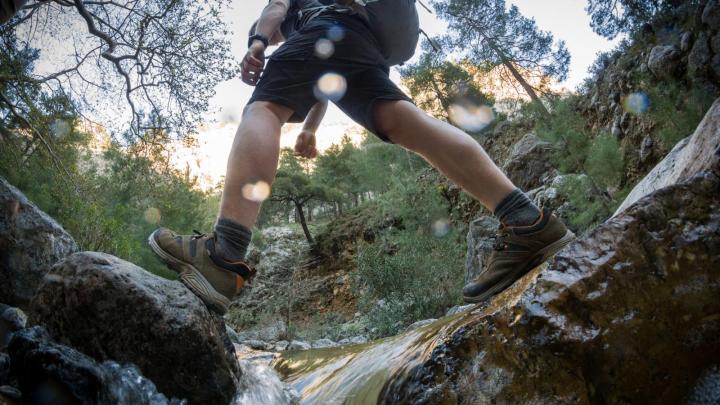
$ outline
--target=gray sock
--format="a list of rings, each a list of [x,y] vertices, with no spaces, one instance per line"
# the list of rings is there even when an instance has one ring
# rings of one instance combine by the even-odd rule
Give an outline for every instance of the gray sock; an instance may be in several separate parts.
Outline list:
[[[217,221],[215,227],[216,239],[218,243],[218,251],[225,260],[234,262],[243,260],[250,242],[252,233],[251,230],[233,220],[221,217]]]
[[[506,196],[498,205],[495,210],[495,216],[504,224],[510,226],[529,226],[534,224],[540,217],[541,213],[538,207],[519,189],[516,189]]]

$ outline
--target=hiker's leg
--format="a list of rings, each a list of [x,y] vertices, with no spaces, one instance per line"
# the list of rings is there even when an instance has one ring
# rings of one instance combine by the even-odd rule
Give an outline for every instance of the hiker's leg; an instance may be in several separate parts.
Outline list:
[[[220,217],[232,220],[250,229],[254,226],[258,215],[261,203],[243,198],[242,189],[246,184],[262,181],[272,185],[276,172],[279,158],[281,126],[291,117],[293,110],[272,102],[257,101],[246,107],[239,127],[236,133],[228,161],[225,182],[220,210]]]
[[[389,137],[391,141],[419,154],[456,184],[469,193],[492,212],[503,199],[517,188],[494,163],[480,145],[470,136],[456,127],[434,118],[407,101],[379,101],[375,107],[375,125],[379,132]]]

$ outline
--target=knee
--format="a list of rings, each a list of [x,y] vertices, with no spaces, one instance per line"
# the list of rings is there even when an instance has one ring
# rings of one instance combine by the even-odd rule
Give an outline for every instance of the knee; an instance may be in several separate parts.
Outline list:
[[[394,143],[409,149],[414,150],[417,138],[420,134],[416,134],[419,122],[424,118],[422,111],[412,104],[406,101],[389,101],[385,102],[379,102],[375,108],[375,125],[377,130],[382,134],[386,136]]]

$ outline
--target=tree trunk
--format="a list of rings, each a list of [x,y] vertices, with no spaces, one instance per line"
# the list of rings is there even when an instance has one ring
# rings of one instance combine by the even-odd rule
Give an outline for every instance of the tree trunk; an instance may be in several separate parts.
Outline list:
[[[301,224],[303,231],[307,240],[310,245],[314,245],[314,241],[312,237],[308,228],[303,209],[302,205],[298,202],[294,202],[296,210],[297,215]]]
[[[534,103],[535,101],[542,110],[545,115],[549,115],[549,111],[548,111],[531,85],[529,84],[512,63],[501,50],[491,43],[489,46],[500,58],[504,66],[510,71],[512,75],[520,84],[529,96]]]
[[[444,95],[440,89],[440,88],[434,77],[431,80],[432,85],[440,102],[442,107],[445,112],[446,118],[448,118],[449,120],[450,114],[450,104],[448,100]]]

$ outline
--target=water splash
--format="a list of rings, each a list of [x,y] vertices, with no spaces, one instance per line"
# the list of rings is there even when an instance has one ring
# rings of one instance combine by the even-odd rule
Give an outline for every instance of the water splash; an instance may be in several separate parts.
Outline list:
[[[274,354],[256,351],[237,345],[236,349],[242,376],[238,386],[238,393],[230,405],[252,405],[261,404],[284,405],[297,405],[300,400],[299,394],[292,388],[282,382],[270,363],[274,358]]]
[[[249,183],[243,186],[242,191],[243,197],[248,200],[256,202],[261,202],[268,198],[270,194],[271,189],[269,184],[263,181],[259,181],[255,183]]]
[[[650,104],[650,100],[647,94],[641,91],[632,93],[623,98],[622,103],[624,110],[631,113],[636,114],[641,114],[645,112],[649,109]]]
[[[459,102],[457,103],[453,103],[449,108],[449,117],[451,122],[455,125],[467,131],[473,132],[477,132],[483,129],[495,120],[494,111],[489,106],[483,105],[479,105],[469,102]]]
[[[161,218],[161,214],[159,209],[155,207],[150,207],[145,210],[144,215],[144,220],[149,223],[155,225],[156,225],[160,222]]]
[[[342,75],[335,73],[325,73],[318,81],[315,91],[315,97],[321,100],[339,101],[344,95],[347,89],[347,84],[346,80]]]
[[[105,390],[106,400],[110,403],[124,404],[173,405],[187,405],[187,400],[169,399],[158,391],[153,382],[143,376],[134,365],[122,366],[116,362],[108,361],[101,364],[108,377],[108,384]]]
[[[335,46],[333,42],[328,39],[322,38],[317,41],[315,45],[315,54],[318,58],[322,59],[326,59],[330,58],[333,54],[335,50]]]
[[[433,235],[437,238],[442,238],[446,236],[450,232],[451,226],[449,220],[445,218],[442,218],[437,220],[433,223],[431,227]]]
[[[345,32],[343,28],[341,26],[337,25],[333,25],[328,29],[327,34],[327,38],[334,42],[338,42],[342,40],[345,36]]]

